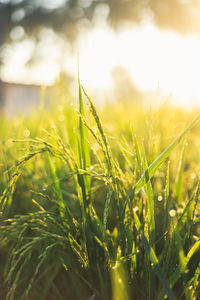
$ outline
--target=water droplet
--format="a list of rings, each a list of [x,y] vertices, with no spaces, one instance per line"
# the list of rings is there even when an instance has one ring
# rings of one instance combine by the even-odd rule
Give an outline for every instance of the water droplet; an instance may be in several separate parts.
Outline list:
[[[175,211],[177,210],[173,209],[169,211],[169,214],[171,217],[175,217],[177,212]]]
[[[30,131],[27,129],[24,130],[24,135],[25,137],[29,137],[30,135]]]
[[[137,206],[133,208],[134,212],[137,212],[139,210],[138,206]]]

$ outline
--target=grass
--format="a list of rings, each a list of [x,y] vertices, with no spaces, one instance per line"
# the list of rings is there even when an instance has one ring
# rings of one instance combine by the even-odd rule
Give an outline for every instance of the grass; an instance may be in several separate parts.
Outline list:
[[[1,212],[0,227],[1,299],[61,299],[109,299],[117,300],[126,299],[198,299],[200,295],[200,281],[199,198],[200,188],[198,175],[200,170],[199,151],[199,126],[200,116],[194,117],[195,113],[173,108],[165,104],[158,110],[149,112],[135,107],[130,103],[123,104],[119,102],[112,106],[108,105],[99,112],[78,79],[79,87],[78,109],[73,105],[62,84],[57,83],[56,88],[61,101],[52,110],[44,111],[44,90],[42,90],[40,113],[32,113],[31,117],[2,117],[0,168]]]

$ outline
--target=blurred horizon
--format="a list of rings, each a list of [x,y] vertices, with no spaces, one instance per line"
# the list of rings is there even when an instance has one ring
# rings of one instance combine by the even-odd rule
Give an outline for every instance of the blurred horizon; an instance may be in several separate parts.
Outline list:
[[[198,14],[198,1],[175,1],[177,6],[155,8],[155,1],[151,1],[151,10],[145,3],[133,11],[136,15],[131,19],[127,12],[122,16],[112,8],[115,1],[101,1],[97,5],[91,0],[78,1],[78,6],[73,6],[74,1],[59,0],[43,2],[43,10],[48,12],[48,17],[51,22],[47,24],[35,16],[34,23],[32,18],[33,7],[27,18],[26,5],[30,8],[30,0],[0,0],[0,12],[4,10],[4,15],[13,5],[14,9],[10,17],[12,25],[10,30],[6,33],[8,37],[1,40],[0,55],[1,64],[0,79],[5,82],[29,84],[52,85],[59,77],[60,73],[64,72],[69,83],[68,87],[72,95],[76,94],[75,89],[77,76],[78,60],[80,65],[81,82],[93,96],[99,99],[108,99],[113,100],[119,98],[127,100],[135,97],[147,101],[148,97],[153,97],[156,104],[165,102],[168,98],[173,105],[178,105],[187,107],[194,106],[200,106],[200,87],[199,83],[200,73],[200,30],[196,21]],[[62,10],[69,2],[73,3],[68,10],[73,20],[62,21],[66,27],[65,21],[69,23],[66,33],[59,27],[56,31],[51,24],[57,25],[56,14],[58,9]],[[170,19],[173,13],[180,17],[182,24]],[[179,16],[175,9],[178,9],[178,3],[183,10],[182,15]],[[95,5],[89,18],[86,10]],[[143,12],[138,20],[137,10]],[[73,33],[75,23],[78,33]],[[185,10],[190,8],[188,17]],[[166,19],[169,9],[173,9]],[[37,9],[42,4],[35,4]],[[70,34],[75,36],[69,38]]]

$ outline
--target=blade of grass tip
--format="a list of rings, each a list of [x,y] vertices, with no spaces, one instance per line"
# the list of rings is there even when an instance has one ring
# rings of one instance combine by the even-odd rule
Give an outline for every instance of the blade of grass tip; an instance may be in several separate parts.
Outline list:
[[[107,139],[106,134],[105,136],[104,130],[99,117],[97,113],[96,109],[91,99],[88,95],[82,85],[81,87],[89,103],[92,113],[93,117],[95,121],[101,137],[103,144],[105,148],[105,157],[107,165],[108,170],[108,174],[112,177],[113,177],[113,180],[115,183],[114,174],[113,159]]]
[[[156,171],[165,160],[170,155],[173,150],[179,143],[188,132],[188,131],[194,127],[196,123],[200,120],[200,113],[188,126],[169,146],[169,147],[164,150],[151,164],[148,168],[149,178],[149,179],[153,176]],[[132,199],[134,196],[134,194],[142,188],[146,182],[145,177],[145,172],[140,179],[136,184],[128,196],[127,199],[126,204],[128,200],[128,199]]]
[[[78,170],[77,180],[75,176],[75,181],[77,184],[77,188],[78,196],[80,203],[80,210],[83,227],[83,232],[84,240],[86,244],[86,248],[89,256],[90,250],[89,250],[91,246],[91,242],[87,233],[88,233],[88,225],[87,223],[88,219],[86,215],[86,207],[87,205],[85,191],[85,187],[83,174],[79,174]],[[74,132],[75,140],[75,145],[77,156],[77,168],[79,169],[83,169],[82,164],[82,158],[80,140],[80,135],[79,137],[77,126],[76,127],[77,121],[75,112],[73,109]]]
[[[92,115],[94,119],[96,124],[103,144],[105,149],[103,149],[104,156],[106,161],[107,169],[107,171],[112,180],[113,192],[116,198],[117,207],[119,216],[121,216],[122,215],[123,207],[124,206],[119,196],[118,189],[116,181],[116,177],[115,173],[116,171],[116,167],[107,139],[106,135],[105,135],[103,127],[96,109],[91,99],[87,94],[83,87],[81,86],[82,89],[89,103]],[[123,222],[119,222],[119,231],[121,243],[122,253],[122,255],[125,255],[125,244],[126,244],[124,231],[125,231],[124,223]]]
[[[78,175],[79,179],[79,183],[81,187],[82,193],[83,202],[82,211],[83,224],[84,230],[84,234],[86,246],[89,261],[89,265],[94,259],[94,255],[93,255],[95,251],[94,248],[95,247],[94,240],[92,233],[91,224],[91,217],[88,209],[91,191],[91,179],[88,175],[84,174],[80,174]],[[90,168],[90,157],[89,146],[87,142],[87,129],[81,117],[81,116],[85,117],[84,108],[84,106],[82,94],[82,88],[80,82],[79,63],[78,66],[78,75],[79,97],[79,111],[80,115],[79,120],[80,140],[79,151],[81,167],[83,169],[86,171]]]
[[[87,133],[86,128],[81,117],[79,118],[80,138],[80,153],[82,157],[81,162],[82,163],[81,168],[85,170],[87,170],[89,167],[90,169],[90,156],[89,147],[87,141]],[[85,188],[84,194],[85,192],[84,198],[85,196],[85,202],[89,200],[90,194],[91,182],[91,178],[87,175],[83,175],[83,179]],[[85,116],[84,111],[84,107],[82,93],[82,88],[80,83],[80,79],[79,66],[78,67],[78,75],[79,95],[79,111],[80,115]]]
[[[179,163],[177,179],[176,185],[176,189],[175,198],[177,199],[178,203],[180,203],[181,197],[181,193],[182,181],[184,166],[184,161],[185,151],[188,144],[186,143],[184,143],[180,159]]]
[[[106,135],[105,135],[103,127],[96,109],[91,99],[87,94],[83,87],[81,86],[82,89],[89,103],[92,115],[94,119],[98,129],[102,141],[103,149],[102,148],[106,162],[107,170],[109,176],[112,180],[113,189],[113,193],[115,194],[118,212],[119,216],[122,216],[123,204],[119,196],[118,189],[116,181],[116,173],[117,167],[113,158],[111,150],[108,143]],[[121,240],[122,240],[122,244],[125,239],[124,232],[124,225],[121,221],[120,224],[120,234],[122,235]]]

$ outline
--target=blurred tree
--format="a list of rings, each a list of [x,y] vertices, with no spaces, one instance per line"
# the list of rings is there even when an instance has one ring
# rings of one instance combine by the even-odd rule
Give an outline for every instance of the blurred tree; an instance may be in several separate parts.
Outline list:
[[[200,34],[200,0],[41,0],[0,0],[0,63],[3,63],[2,45],[13,40],[21,39],[26,34],[36,37],[42,27],[47,27],[64,34],[67,39],[72,42],[76,37],[81,26],[89,24],[96,17],[106,19],[112,27],[117,29],[122,23],[127,21],[140,22],[147,17],[152,19],[157,26],[173,29],[185,34],[190,32]],[[1,93],[0,91],[0,98],[2,98]]]
[[[37,0],[0,0],[0,44],[10,39],[10,31],[17,26],[22,26],[28,34],[36,34],[41,26],[52,27],[55,31],[64,32],[69,39],[75,39],[77,32],[77,22],[84,19],[91,21],[98,8],[103,13],[102,9],[108,9],[108,20],[111,26],[116,28],[123,22],[131,21],[135,22],[139,22],[149,15],[158,26],[171,28],[182,33],[195,32],[200,34],[200,25],[199,21],[200,15],[200,0],[111,0],[45,0],[41,1]]]

